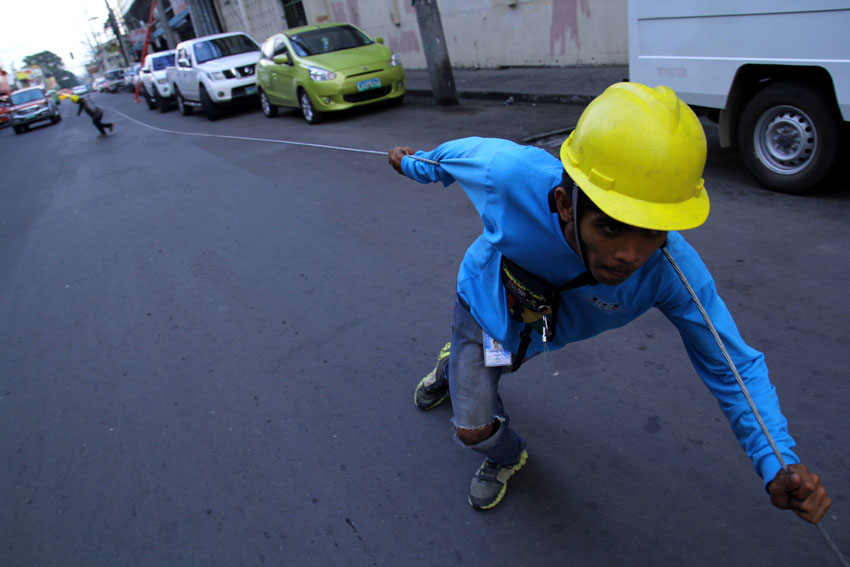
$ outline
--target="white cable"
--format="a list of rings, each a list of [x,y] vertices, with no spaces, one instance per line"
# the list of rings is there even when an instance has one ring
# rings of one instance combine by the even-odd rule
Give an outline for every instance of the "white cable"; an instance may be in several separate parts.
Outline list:
[[[193,132],[185,132],[156,127],[137,120],[117,110],[105,106],[103,107],[135,123],[150,129],[164,133],[189,136],[238,140],[291,145],[314,148],[335,150],[386,156],[388,152],[321,144],[302,142],[284,140],[217,134],[212,134]],[[434,165],[439,165],[438,162],[417,156],[408,154],[408,157],[427,163]]]
[[[704,319],[742,391],[756,419],[781,465],[784,472],[789,473],[786,463],[761,417],[759,412],[712,322],[689,283],[665,247],[661,247],[662,251],[683,283]],[[137,120],[115,109],[108,109],[137,124],[160,132],[180,135],[272,143],[369,154],[386,156],[386,152],[338,146],[283,140],[216,134],[210,134],[191,132],[184,132],[156,127]],[[844,567],[850,567],[850,563],[833,541],[819,522],[816,526]],[[407,153],[408,157],[433,165],[440,165],[439,162]]]

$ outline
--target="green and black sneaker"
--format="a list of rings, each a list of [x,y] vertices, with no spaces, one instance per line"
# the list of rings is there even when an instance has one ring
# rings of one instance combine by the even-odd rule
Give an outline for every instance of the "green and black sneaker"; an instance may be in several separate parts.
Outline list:
[[[493,508],[502,500],[506,492],[508,479],[526,463],[528,458],[527,450],[523,450],[517,463],[513,465],[505,466],[495,464],[486,459],[473,477],[470,485],[469,502],[475,509],[482,510]]]
[[[434,369],[420,381],[415,390],[414,397],[414,401],[416,406],[423,410],[428,410],[437,406],[449,397],[449,384],[445,372],[445,368],[448,362],[449,358],[451,343],[449,341],[440,351],[437,363]]]

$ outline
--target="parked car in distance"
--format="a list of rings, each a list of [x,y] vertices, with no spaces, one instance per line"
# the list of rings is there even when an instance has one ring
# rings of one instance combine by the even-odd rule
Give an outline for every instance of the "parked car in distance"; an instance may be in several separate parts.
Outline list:
[[[104,77],[96,77],[92,83],[92,90],[96,92],[105,92],[106,80]]]
[[[401,104],[406,90],[404,68],[391,49],[383,45],[382,38],[372,38],[355,26],[343,23],[330,23],[294,28],[273,36],[264,42],[257,77],[259,97],[264,114],[270,117],[277,115],[278,106],[299,107],[308,123],[313,124],[321,120],[323,113],[386,101]]]
[[[148,108],[152,110],[156,108],[161,112],[165,112],[171,105],[173,101],[173,91],[167,77],[167,68],[175,66],[175,50],[170,50],[147,55],[139,73],[141,84],[140,90],[146,100]]]
[[[71,94],[78,95],[83,95],[89,92],[88,87],[85,85],[76,85],[78,86],[74,86],[71,90]]]
[[[20,134],[29,129],[30,124],[45,120],[49,120],[53,125],[61,120],[61,115],[58,107],[50,96],[41,87],[32,87],[12,92],[9,96],[11,104],[10,113],[10,121],[16,134]]]
[[[124,69],[123,89],[129,92],[134,92],[139,78],[139,71],[141,67],[141,63],[134,63]]]
[[[107,70],[104,75],[105,81],[102,88],[102,92],[106,92],[113,93],[118,92],[124,87],[124,70],[119,68],[115,69]]]
[[[260,57],[260,47],[251,37],[243,33],[227,33],[196,38],[179,43],[176,47],[176,66],[167,68],[168,80],[172,87],[180,113],[188,116],[196,108],[201,108],[208,119],[214,120],[220,117],[224,106],[236,102],[256,99],[256,65]]]

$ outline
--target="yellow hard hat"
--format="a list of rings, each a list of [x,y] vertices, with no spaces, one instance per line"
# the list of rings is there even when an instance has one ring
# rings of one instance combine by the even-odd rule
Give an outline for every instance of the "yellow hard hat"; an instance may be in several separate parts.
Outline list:
[[[653,88],[637,83],[618,83],[609,87],[589,104],[582,114],[575,129],[561,147],[560,156],[565,169],[574,182],[604,213],[625,224],[655,230],[682,230],[697,227],[706,220],[709,210],[709,202],[702,177],[706,159],[706,143],[705,134],[695,114],[670,88],[662,86]]]

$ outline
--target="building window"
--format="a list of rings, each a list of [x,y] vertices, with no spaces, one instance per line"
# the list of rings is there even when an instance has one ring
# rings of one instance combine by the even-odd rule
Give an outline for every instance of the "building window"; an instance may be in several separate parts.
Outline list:
[[[307,21],[303,5],[302,0],[281,0],[282,2],[286,23],[288,28],[292,28],[300,26],[306,25]]]

